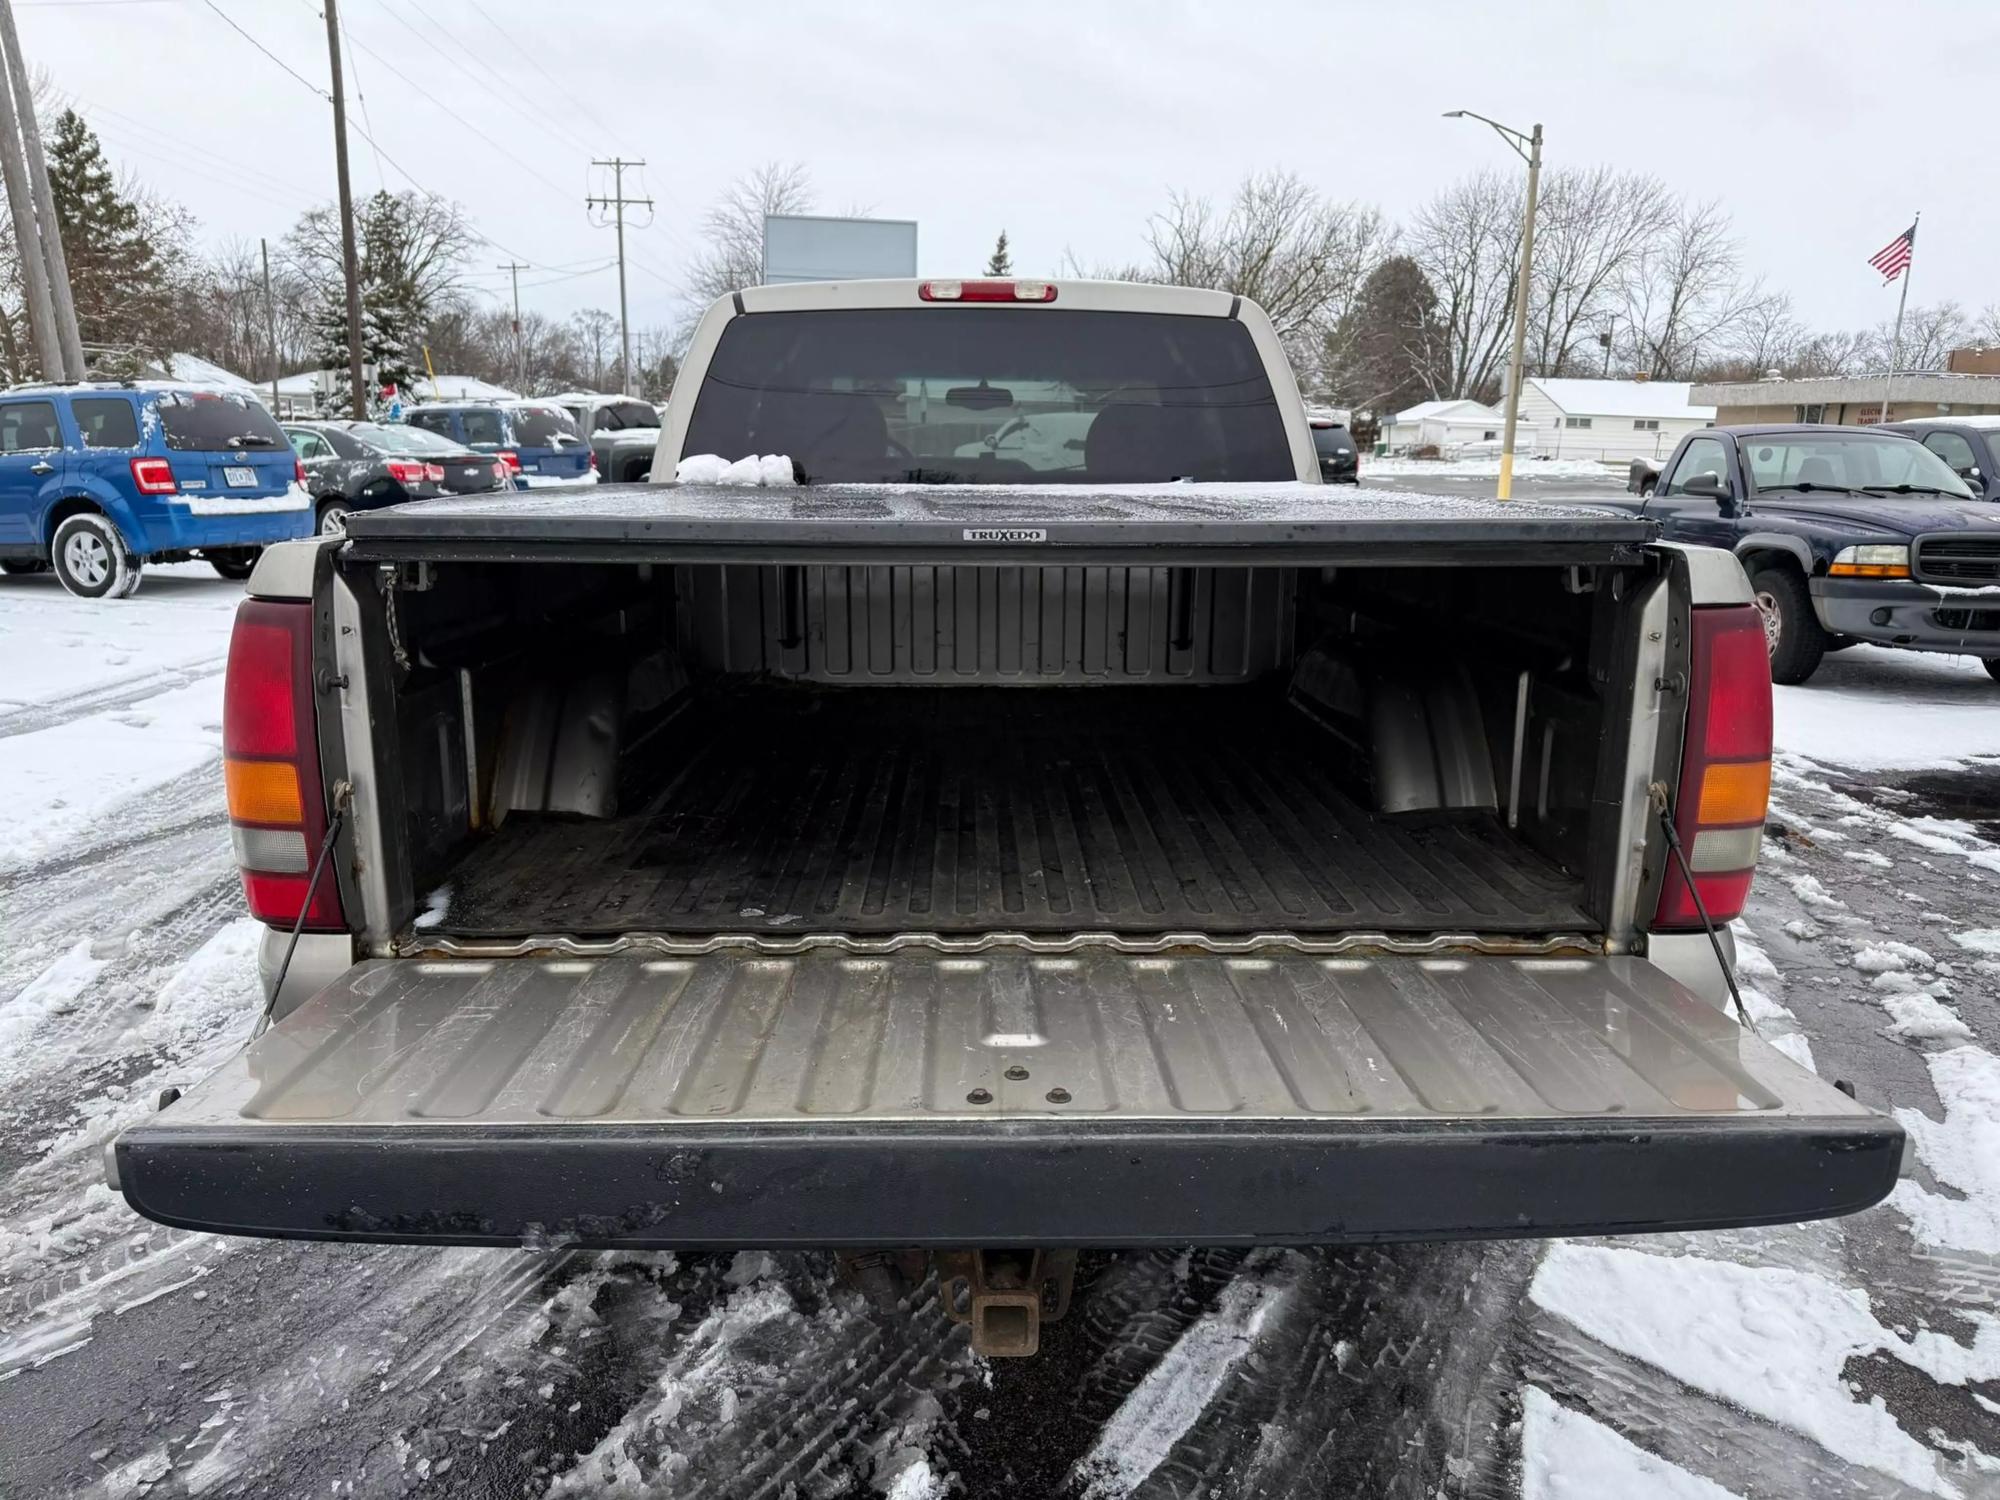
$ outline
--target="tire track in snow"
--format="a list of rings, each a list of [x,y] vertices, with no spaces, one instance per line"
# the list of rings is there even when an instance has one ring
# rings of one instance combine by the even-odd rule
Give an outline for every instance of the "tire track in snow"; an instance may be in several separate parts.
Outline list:
[[[1536,1311],[1527,1316],[1519,1366],[1522,1378],[1675,1466],[1709,1479],[1735,1494],[1766,1500],[1913,1500],[1932,1491],[1913,1489],[1891,1476],[1839,1459],[1808,1437],[1762,1419],[1672,1379],[1650,1365],[1595,1340],[1552,1314]],[[1756,1379],[1755,1369],[1745,1368],[1744,1379]]]
[[[114,681],[55,702],[31,704],[0,713],[0,739],[47,730],[97,714],[134,706],[162,693],[220,676],[226,668],[226,659],[213,658],[173,667],[155,668],[136,676]]]

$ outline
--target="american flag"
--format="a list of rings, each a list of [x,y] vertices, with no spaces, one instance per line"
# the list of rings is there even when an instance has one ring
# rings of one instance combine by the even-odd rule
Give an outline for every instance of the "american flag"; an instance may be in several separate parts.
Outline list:
[[[1869,264],[1881,273],[1887,281],[1893,281],[1909,267],[1912,259],[1916,226],[1914,222],[1910,227],[1877,253],[1869,258]]]

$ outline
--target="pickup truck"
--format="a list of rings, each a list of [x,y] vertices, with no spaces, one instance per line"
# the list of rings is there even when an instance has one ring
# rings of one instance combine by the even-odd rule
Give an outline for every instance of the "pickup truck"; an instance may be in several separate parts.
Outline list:
[[[636,398],[589,392],[567,392],[547,399],[569,412],[591,446],[600,479],[610,482],[631,482],[648,478],[659,439],[660,416],[654,405]]]
[[[1708,428],[1683,438],[1650,485],[1635,471],[1631,487],[1643,489],[1637,512],[1660,522],[1665,539],[1731,550],[1744,565],[1765,629],[1774,682],[1794,684],[1809,680],[1827,653],[1861,642],[1902,649],[1975,656],[2000,681],[2000,506],[1976,496],[1950,464],[1910,433],[1816,424]]]
[[[1081,1246],[1351,1242],[1699,1229],[1845,1215],[1881,1200],[1899,1175],[1903,1130],[1766,1045],[1728,1010],[1730,938],[1759,853],[1770,777],[1771,691],[1751,590],[1728,552],[1666,543],[1636,514],[1385,494],[1322,484],[1310,426],[1270,320],[1248,300],[1199,290],[1077,282],[886,280],[749,289],[708,309],[667,412],[652,482],[501,501],[466,497],[353,514],[346,536],[272,549],[252,576],[230,649],[224,731],[229,808],[250,911],[266,924],[267,1024],[233,1061],[115,1139],[110,1170],[132,1207],[159,1222],[241,1234],[436,1244],[832,1248],[871,1291],[935,1262],[944,1303],[985,1353],[1031,1353]],[[983,438],[1025,412],[1082,419],[1083,443],[1034,477]],[[781,457],[748,487],[658,482],[693,457]]]

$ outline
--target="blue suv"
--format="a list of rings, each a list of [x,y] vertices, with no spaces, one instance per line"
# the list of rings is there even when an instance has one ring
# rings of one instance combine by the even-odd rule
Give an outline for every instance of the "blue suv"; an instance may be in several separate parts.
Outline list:
[[[261,405],[245,397],[170,386],[87,385],[17,388],[0,393],[0,569],[13,574],[51,569],[69,592],[82,597],[124,598],[138,588],[143,561],[169,562],[200,556],[225,578],[245,578],[264,545],[312,534],[314,514],[299,462],[282,428]]]
[[[508,467],[516,489],[556,485],[590,484],[597,480],[593,450],[587,436],[580,434],[572,415],[552,402],[529,401],[500,403],[444,403],[420,405],[407,410],[404,419],[409,425],[436,433],[470,450],[495,455]]]

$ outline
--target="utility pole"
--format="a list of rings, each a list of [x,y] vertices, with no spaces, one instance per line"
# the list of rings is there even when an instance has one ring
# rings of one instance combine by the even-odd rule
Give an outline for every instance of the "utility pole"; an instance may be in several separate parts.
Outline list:
[[[520,270],[531,268],[530,264],[510,262],[497,267],[510,274],[513,291],[513,314],[512,329],[514,340],[516,386],[525,393],[525,368],[519,294],[518,274]]]
[[[627,199],[622,192],[622,173],[626,167],[645,167],[644,159],[629,161],[619,157],[608,160],[593,160],[592,166],[610,167],[614,173],[614,193],[611,197],[591,196],[586,198],[586,206],[611,208],[614,212],[617,231],[620,301],[622,394],[634,395],[627,293],[627,277],[624,244],[624,211],[627,206],[643,206],[652,211],[654,204],[650,198]]]
[[[280,416],[278,385],[280,362],[277,340],[275,308],[270,269],[267,240],[260,238],[260,251],[262,258],[262,272],[268,344],[271,363],[272,416]]]
[[[36,248],[40,242],[22,151],[18,110],[32,108],[31,100],[18,98],[9,81],[12,69],[0,69],[0,177],[4,183],[16,235],[31,337],[43,379],[60,382],[66,379],[65,362],[57,334],[46,265]]]
[[[358,261],[349,172],[340,39],[337,14],[337,0],[324,0],[330,59],[331,99],[336,137],[336,161],[348,333],[351,416],[364,421],[369,413],[362,368],[362,326]]]
[[[1497,499],[1511,500],[1516,435],[1524,367],[1527,316],[1531,282],[1532,255],[1543,139],[1543,128],[1538,122],[1527,135],[1469,110],[1447,111],[1446,118],[1472,118],[1494,129],[1528,165],[1528,172],[1520,265],[1516,290],[1511,354]]]
[[[52,195],[34,107],[32,90],[17,32],[11,0],[0,0],[0,42],[7,55],[7,69],[26,153],[26,164],[38,220],[51,294],[55,331],[68,381],[82,381],[86,372],[66,257]]]

